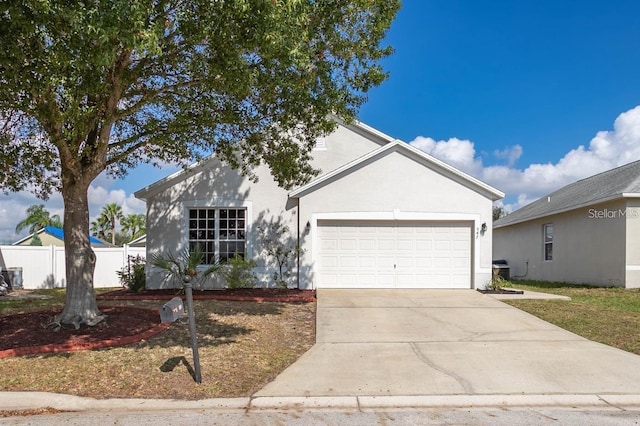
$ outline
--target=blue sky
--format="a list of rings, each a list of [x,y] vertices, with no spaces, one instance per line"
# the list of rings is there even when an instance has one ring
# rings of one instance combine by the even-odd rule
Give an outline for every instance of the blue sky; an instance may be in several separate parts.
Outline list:
[[[408,141],[420,134],[442,140],[454,137],[471,140],[481,149],[489,152],[518,144],[525,148],[520,163],[556,161],[570,149],[589,142],[597,131],[610,129],[617,115],[640,104],[640,3],[632,1],[476,1],[434,0],[436,1],[406,1],[387,37],[397,52],[385,62],[392,75],[386,83],[371,94],[369,102],[362,110],[361,119],[383,131]]]
[[[489,1],[467,0],[414,0],[405,1],[387,37],[396,53],[383,62],[390,75],[389,80],[371,92],[359,115],[361,121],[383,132],[412,144],[505,192],[504,206],[510,211],[566,184],[640,158],[640,60],[640,2],[629,0],[590,1],[546,0]],[[125,213],[144,212],[144,204],[132,196],[133,192],[171,173],[171,169],[163,170],[140,168],[123,180],[115,182],[101,176],[90,189],[91,214],[95,217],[108,201],[121,204]],[[42,202],[28,193],[0,196],[0,242],[11,242],[18,238],[13,231],[28,206]],[[62,198],[55,196],[45,203],[52,213],[62,214]]]

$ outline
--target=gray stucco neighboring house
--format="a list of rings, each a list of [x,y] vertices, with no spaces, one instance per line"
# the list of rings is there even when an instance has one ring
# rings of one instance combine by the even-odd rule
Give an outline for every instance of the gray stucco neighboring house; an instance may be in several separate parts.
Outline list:
[[[306,289],[329,288],[484,288],[491,276],[492,202],[503,197],[503,193],[408,144],[390,137],[362,123],[345,124],[340,122],[333,134],[318,139],[311,164],[321,172],[314,180],[290,192],[278,187],[265,166],[254,169],[256,180],[250,180],[222,163],[214,156],[138,191],[135,196],[147,201],[147,259],[157,253],[176,252],[200,244],[209,262],[224,261],[236,251],[258,262],[254,270],[262,286],[273,286],[273,274],[277,267],[265,254],[259,230],[279,221],[290,230],[290,234],[280,236],[284,243],[300,245],[300,253],[289,265],[289,286]],[[147,267],[147,288],[164,288],[178,285],[165,280],[159,271]],[[209,285],[216,288],[223,286],[223,282],[214,282]]]
[[[568,185],[494,222],[493,259],[505,259],[509,263],[511,276],[536,280],[634,288],[640,288],[640,161],[636,161]]]

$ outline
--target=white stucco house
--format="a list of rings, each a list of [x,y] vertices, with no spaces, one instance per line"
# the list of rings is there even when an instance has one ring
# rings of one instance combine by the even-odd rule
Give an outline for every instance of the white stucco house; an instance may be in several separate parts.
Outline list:
[[[511,277],[535,280],[633,288],[640,288],[640,160],[579,181],[566,186],[494,222],[493,259],[506,259],[509,265]]]
[[[390,137],[358,121],[349,125],[340,122],[335,132],[317,140],[311,164],[322,172],[306,185],[287,191],[277,186],[265,166],[255,170],[258,181],[254,182],[220,162],[214,156],[138,191],[135,196],[147,202],[147,257],[170,250],[175,253],[198,243],[210,261],[223,261],[235,251],[257,261],[255,271],[264,287],[272,285],[273,263],[264,257],[258,230],[266,224],[282,220],[291,232],[290,238],[303,249],[293,264],[290,286],[304,289],[337,288],[484,288],[491,276],[492,234],[492,202],[505,196],[502,192],[403,142]],[[147,288],[162,288],[174,286],[152,268],[147,268]],[[225,284],[213,283],[214,288]]]

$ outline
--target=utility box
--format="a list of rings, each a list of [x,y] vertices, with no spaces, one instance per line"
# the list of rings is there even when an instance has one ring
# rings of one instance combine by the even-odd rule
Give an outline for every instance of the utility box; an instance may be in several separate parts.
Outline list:
[[[23,272],[23,267],[10,267],[5,270],[4,268],[1,272],[4,281],[8,286],[10,290],[23,288],[22,274]]]
[[[184,313],[184,307],[182,299],[178,297],[174,297],[168,302],[163,305],[159,310],[162,324],[163,323],[173,322],[182,317]]]
[[[501,259],[492,261],[493,276],[494,279],[499,277],[507,281],[511,280],[510,279],[510,267],[506,260]]]

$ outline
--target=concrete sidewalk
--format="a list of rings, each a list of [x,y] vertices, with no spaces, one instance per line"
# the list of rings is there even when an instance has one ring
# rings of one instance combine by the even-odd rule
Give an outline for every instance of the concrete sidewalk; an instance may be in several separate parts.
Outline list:
[[[232,413],[253,411],[326,410],[360,411],[379,410],[462,408],[492,408],[511,409],[539,407],[549,407],[586,410],[601,409],[629,411],[640,411],[640,394],[587,395],[573,394],[551,395],[459,395],[361,396],[315,397],[311,396],[279,397],[216,398],[193,401],[185,400],[138,399],[96,399],[44,392],[1,392],[0,397],[0,411],[15,411],[51,408],[62,411],[95,413],[100,412],[174,412],[203,410],[221,413]]]

